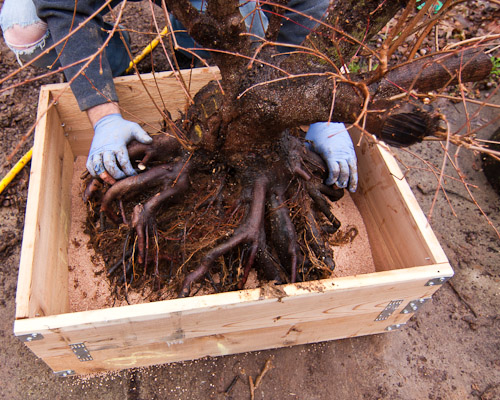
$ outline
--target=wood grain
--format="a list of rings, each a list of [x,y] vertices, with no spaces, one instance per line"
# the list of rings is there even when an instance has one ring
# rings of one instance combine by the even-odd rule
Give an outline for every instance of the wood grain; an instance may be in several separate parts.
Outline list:
[[[40,95],[39,110],[40,123],[36,126],[34,149],[31,167],[27,205],[16,300],[16,318],[23,318],[69,312],[69,304],[67,286],[67,251],[70,220],[70,185],[73,169],[74,158],[68,142],[65,137],[56,109],[50,106],[51,100],[50,90],[42,90]]]

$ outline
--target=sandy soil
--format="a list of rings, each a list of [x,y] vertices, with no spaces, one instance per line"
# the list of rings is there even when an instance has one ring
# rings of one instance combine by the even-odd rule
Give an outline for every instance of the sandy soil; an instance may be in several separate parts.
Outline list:
[[[117,296],[106,276],[107,268],[100,254],[96,253],[91,244],[89,235],[85,231],[87,212],[87,208],[82,199],[82,182],[80,178],[85,169],[86,157],[77,157],[75,161],[71,190],[71,224],[69,238],[68,253],[69,267],[68,288],[71,312],[93,310],[149,302],[148,298],[151,291],[147,286],[139,291],[129,288],[126,301],[122,295]],[[332,212],[341,221],[350,221],[346,226],[342,226],[336,234],[332,236],[330,242],[336,266],[331,277],[350,276],[375,272],[375,267],[365,225],[360,213],[350,195],[346,193],[344,197],[336,203],[332,203]],[[260,286],[256,273],[252,270],[244,289],[256,288]],[[176,298],[176,294],[172,292],[162,295],[162,299]],[[209,290],[196,291],[197,295],[210,294]],[[355,233],[349,238],[351,232]]]
[[[23,171],[0,200],[0,259],[0,398],[17,400],[32,399],[249,399],[248,376],[256,377],[271,357],[274,367],[264,378],[255,399],[299,399],[303,400],[332,399],[500,399],[500,325],[498,313],[500,306],[500,241],[491,226],[486,223],[476,204],[472,203],[464,187],[451,179],[446,180],[448,200],[440,194],[433,205],[436,182],[434,175],[423,171],[416,155],[439,165],[443,162],[440,145],[426,143],[412,147],[410,152],[397,152],[404,165],[411,165],[407,178],[424,212],[432,214],[431,224],[455,271],[455,277],[443,286],[430,301],[400,330],[392,333],[258,352],[129,370],[103,376],[83,378],[56,378],[50,369],[12,335],[12,326],[14,318],[16,286],[27,190],[28,170]],[[0,162],[3,166],[7,156],[34,121],[39,83],[33,83],[0,95]],[[477,202],[496,227],[500,227],[500,199],[483,177],[479,156],[460,151],[458,159]],[[472,123],[477,125],[495,121],[478,133],[486,139],[499,127],[498,110],[486,109]],[[442,109],[454,129],[463,125],[465,113],[462,104],[442,103]],[[15,60],[0,40],[0,76],[4,76],[15,68]],[[235,377],[239,377],[228,395],[223,394]],[[20,152],[28,150],[33,141],[30,137]],[[15,79],[24,79],[30,76],[28,72]],[[500,95],[492,100],[500,105]],[[59,81],[59,76],[44,81]],[[135,18],[141,16],[139,7]]]

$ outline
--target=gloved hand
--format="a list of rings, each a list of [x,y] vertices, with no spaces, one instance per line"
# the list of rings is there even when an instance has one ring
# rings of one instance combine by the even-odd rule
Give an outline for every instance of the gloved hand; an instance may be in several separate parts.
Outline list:
[[[325,182],[328,185],[336,184],[339,188],[348,188],[350,192],[355,192],[357,187],[358,180],[357,169],[357,160],[352,141],[343,123],[334,123],[322,122],[311,125],[306,135],[305,139],[312,142],[312,149],[322,157],[327,164],[329,171],[329,175]]]
[[[121,179],[129,175],[137,175],[128,157],[127,144],[134,139],[144,144],[148,144],[152,142],[152,138],[136,123],[123,119],[120,113],[106,115],[94,125],[94,135],[87,161],[86,167],[92,176],[98,176],[107,171],[114,179]]]

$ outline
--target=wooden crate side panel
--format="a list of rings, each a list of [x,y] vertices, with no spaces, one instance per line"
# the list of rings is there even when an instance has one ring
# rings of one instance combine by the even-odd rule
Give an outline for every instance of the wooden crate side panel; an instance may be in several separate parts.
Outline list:
[[[167,109],[175,120],[179,115],[179,111],[184,111],[186,106],[186,95],[179,82],[172,72],[163,72],[155,75],[149,74],[142,75],[140,80],[135,76],[120,77],[114,80],[117,93],[124,118],[140,123],[147,132],[154,132],[160,129],[162,118],[159,110]],[[59,97],[57,108],[64,126],[65,131],[75,156],[86,156],[93,136],[93,129],[85,113],[80,111],[74,95],[64,84],[46,86],[54,96]],[[207,83],[220,76],[217,68],[199,68],[192,71],[186,70],[182,74],[192,96]]]
[[[142,344],[138,341],[132,342],[122,347],[102,347],[97,350],[89,350],[94,361],[80,362],[70,350],[63,355],[54,357],[50,356],[44,357],[44,361],[56,372],[70,369],[79,374],[84,374],[174,362],[195,359],[207,356],[221,356],[250,351],[263,350],[324,341],[384,332],[388,326],[396,324],[404,324],[411,315],[396,314],[388,320],[379,322],[367,320],[364,315],[356,315],[319,321],[303,322],[292,325],[283,325],[251,330],[226,333],[188,339],[181,339]],[[27,345],[34,351],[35,341]]]
[[[23,318],[64,313],[69,311],[69,303],[67,285],[67,252],[70,217],[70,196],[69,192],[74,160],[68,143],[65,138],[57,112],[53,107],[49,109],[50,93],[42,89],[39,113],[40,121],[36,128],[34,149],[30,175],[30,182],[25,223],[16,301],[16,318]]]
[[[430,256],[434,263],[449,263],[449,261],[420,206],[417,200],[403,174],[396,160],[387,148],[379,146],[379,151],[393,179],[398,191],[404,199],[406,207],[411,215],[411,221],[415,223],[420,237],[424,237],[425,243],[432,255]]]
[[[393,157],[380,146],[369,143],[364,139],[360,145],[356,147],[360,182],[359,187],[353,198],[365,221],[376,267],[379,271],[394,269],[448,262],[448,261],[404,177]],[[357,143],[358,137],[353,133],[353,140]]]
[[[317,323],[319,327],[323,321],[358,317],[372,328],[372,332],[366,327],[363,334],[379,332],[377,324],[371,324],[391,300],[403,300],[395,313],[400,312],[411,300],[430,297],[438,287],[425,285],[431,273],[435,273],[435,269],[425,267],[411,273],[404,279],[389,280],[397,274],[388,274],[386,281],[376,276],[384,273],[371,274],[367,276],[329,280],[311,285],[288,285],[279,297],[274,294],[268,297],[258,289],[236,293],[206,296],[202,299],[180,299],[175,307],[176,300],[113,309],[69,314],[58,316],[16,321],[15,334],[41,333],[45,339],[28,344],[41,359],[65,358],[70,352],[69,344],[82,343],[92,352],[168,343],[212,336],[271,329],[282,326],[288,327],[304,323]],[[271,348],[292,344],[277,338]],[[321,340],[336,339],[336,336],[324,336]],[[302,343],[316,341],[304,337]],[[382,331],[386,326],[384,321],[377,321],[383,324]],[[241,298],[235,301],[235,294]],[[188,300],[189,308],[184,300]],[[351,335],[347,333],[343,337]]]

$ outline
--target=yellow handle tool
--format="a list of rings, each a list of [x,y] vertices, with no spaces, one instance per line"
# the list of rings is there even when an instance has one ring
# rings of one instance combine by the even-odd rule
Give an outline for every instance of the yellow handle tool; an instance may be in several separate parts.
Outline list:
[[[134,60],[130,62],[129,66],[125,72],[128,73],[132,70],[133,66],[137,64],[144,59],[147,55],[153,51],[156,46],[160,43],[160,38],[164,36],[168,33],[168,26],[166,26],[160,33],[157,38],[156,38],[147,45],[140,54],[133,59]]]
[[[8,185],[15,177],[24,167],[31,159],[32,157],[33,148],[31,148],[14,166],[0,182],[0,193],[4,192],[3,191]]]

